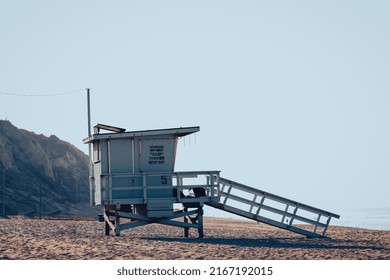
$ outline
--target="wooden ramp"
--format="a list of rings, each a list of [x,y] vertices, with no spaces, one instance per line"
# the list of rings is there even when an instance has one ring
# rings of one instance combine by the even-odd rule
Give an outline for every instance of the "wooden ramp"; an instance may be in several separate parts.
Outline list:
[[[250,219],[310,237],[318,238],[319,237],[325,237],[328,226],[332,218],[339,218],[339,215],[307,205],[257,189],[229,180],[219,177],[219,193],[220,197],[219,202],[214,201],[205,203],[206,205]]]

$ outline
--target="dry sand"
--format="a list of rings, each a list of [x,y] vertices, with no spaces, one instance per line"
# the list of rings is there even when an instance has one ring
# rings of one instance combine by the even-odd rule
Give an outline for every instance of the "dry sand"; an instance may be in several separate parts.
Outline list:
[[[205,239],[198,239],[196,230],[190,230],[190,238],[183,238],[183,229],[153,224],[133,229],[122,231],[120,237],[104,236],[104,224],[97,221],[75,220],[51,220],[26,219],[22,217],[15,217],[11,219],[0,219],[0,259],[15,259],[19,260],[34,259],[63,259],[67,260],[82,259],[119,259],[123,260],[134,259],[184,259],[188,260],[243,259],[296,260],[327,259],[362,260],[381,259],[390,260],[390,231],[384,231],[330,226],[327,235],[332,239],[312,239],[286,231],[249,221],[231,219],[205,218],[204,225]]]

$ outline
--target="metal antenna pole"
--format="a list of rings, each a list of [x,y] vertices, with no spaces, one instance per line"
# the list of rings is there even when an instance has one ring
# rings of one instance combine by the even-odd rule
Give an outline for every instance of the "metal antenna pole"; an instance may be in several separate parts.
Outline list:
[[[91,137],[92,133],[91,135],[91,120],[90,103],[90,88],[87,88],[87,105],[88,121],[88,137]]]
[[[90,205],[94,205],[94,189],[93,191],[94,185],[93,171],[92,156],[92,148],[91,143],[88,144],[89,148],[89,174],[90,194]],[[87,88],[87,104],[88,124],[88,136],[90,139],[92,135],[91,128],[91,119],[90,100],[90,88]]]

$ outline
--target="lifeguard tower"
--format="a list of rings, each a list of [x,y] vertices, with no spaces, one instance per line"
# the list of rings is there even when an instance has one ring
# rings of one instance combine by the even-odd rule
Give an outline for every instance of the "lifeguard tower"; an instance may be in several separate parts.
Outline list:
[[[189,228],[198,228],[199,237],[203,237],[203,203],[219,202],[218,188],[219,176],[219,171],[181,172],[174,172],[175,161],[178,139],[179,138],[199,131],[199,127],[190,127],[126,132],[126,129],[99,124],[94,127],[94,134],[86,139],[84,143],[93,145],[92,164],[90,181],[91,193],[91,204],[104,206],[104,216],[106,235],[112,230],[119,236],[121,230],[144,225],[150,223],[158,223],[175,226],[183,227],[187,237]],[[205,183],[193,185],[185,182],[193,178],[203,179]],[[176,203],[183,205],[183,209],[177,210],[173,209]],[[131,221],[121,224],[121,218]],[[174,219],[184,217],[184,221],[180,222]],[[101,129],[107,132],[101,134]]]
[[[310,237],[325,237],[327,228],[332,218],[339,218],[339,215],[304,204],[251,187],[220,177],[220,171],[199,171],[175,172],[175,163],[176,151],[179,138],[199,131],[200,127],[185,127],[153,130],[133,131],[107,125],[99,124],[94,127],[94,134],[84,139],[84,143],[90,145],[90,158],[91,162],[90,175],[91,205],[103,205],[104,209],[105,234],[109,236],[111,229],[118,237],[121,230],[133,228],[151,223],[157,223],[184,228],[184,236],[188,238],[190,227],[198,230],[199,237],[203,238],[203,206],[206,205],[250,219]],[[180,209],[175,209],[174,205],[180,205]],[[182,222],[176,218],[183,218]]]

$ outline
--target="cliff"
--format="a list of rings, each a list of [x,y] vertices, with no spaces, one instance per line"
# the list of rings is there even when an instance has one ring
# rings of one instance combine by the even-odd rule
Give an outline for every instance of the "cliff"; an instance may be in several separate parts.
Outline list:
[[[53,135],[49,137],[15,127],[10,121],[0,121],[0,216],[3,212],[3,184],[5,171],[5,196],[6,214],[11,215],[37,216],[41,213],[44,216],[60,215],[69,216],[96,216],[97,210],[89,206],[88,163],[88,157],[74,146],[60,139]]]

